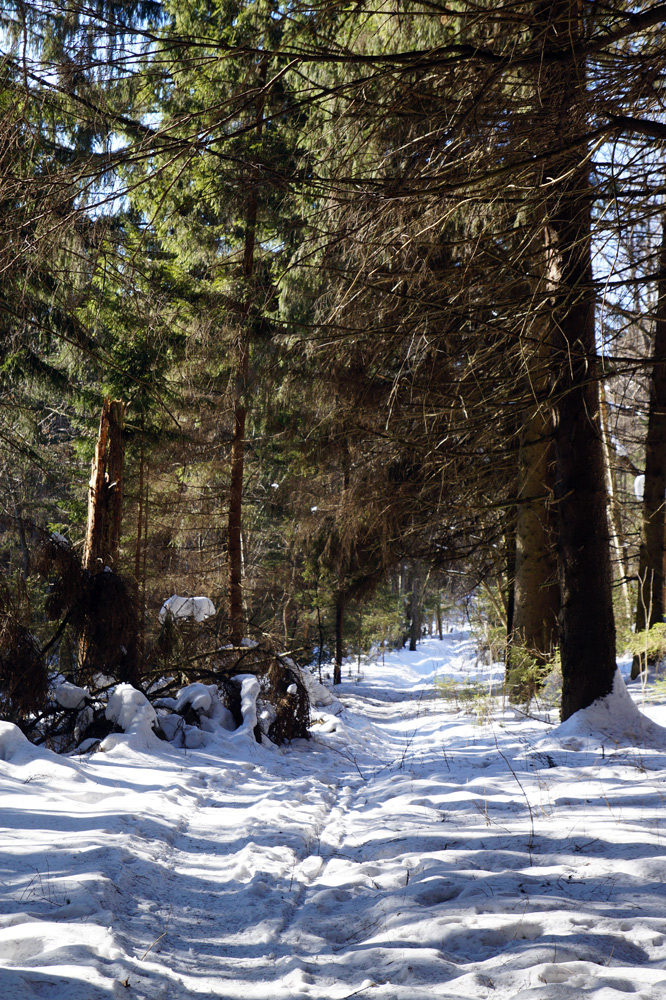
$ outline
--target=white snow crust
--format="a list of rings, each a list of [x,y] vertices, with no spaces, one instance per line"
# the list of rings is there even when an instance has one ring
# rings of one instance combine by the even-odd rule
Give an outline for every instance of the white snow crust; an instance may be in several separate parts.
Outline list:
[[[0,721],[0,760],[9,761],[15,759],[19,755],[24,754],[32,755],[32,748],[28,740],[18,727],[8,722]]]
[[[207,733],[216,733],[220,727],[230,731],[235,729],[233,715],[221,701],[216,685],[206,685],[197,682],[187,686],[180,691],[177,698],[163,698],[158,700],[157,705],[172,710],[177,713],[183,712],[188,706],[198,713],[199,719],[199,727],[185,724],[183,719],[177,715],[160,715],[159,720],[160,725],[167,738],[182,746],[193,748],[205,745],[207,741]]]
[[[619,668],[615,674],[613,688],[611,694],[594,702],[590,707],[574,714],[554,731],[553,736],[565,747],[575,750],[605,746],[638,745],[666,751],[666,728],[656,724],[640,712],[628,691]]]
[[[155,711],[138,691],[118,684],[110,701],[109,716],[126,731],[104,740],[98,753],[64,758],[30,744],[16,726],[0,722],[0,889],[0,997],[10,1000],[204,1000],[345,1000],[623,1000],[666,1000],[666,847],[663,800],[666,781],[665,703],[658,686],[615,683],[612,694],[559,726],[530,718],[477,693],[498,683],[501,666],[478,666],[470,637],[460,632],[361,666],[346,665],[337,703],[317,707],[310,739],[279,748],[254,740],[259,683],[251,674],[242,679],[244,725],[233,733],[212,721],[200,747],[162,742],[153,734]],[[172,700],[213,721],[217,698],[208,685],[194,684]],[[433,697],[435,676],[476,694],[474,716],[462,710],[471,699]]]
[[[90,695],[89,690],[85,687],[80,687],[63,679],[59,679],[53,689],[55,699],[61,707],[68,709],[75,709],[81,705]]]
[[[213,602],[207,597],[203,596],[189,597],[184,597],[173,595],[165,601],[160,610],[159,615],[159,623],[164,623],[169,615],[175,618],[190,619],[196,622],[202,622],[216,613]]]
[[[159,749],[159,741],[155,733],[155,726],[157,719],[157,713],[144,694],[128,684],[118,684],[110,695],[105,713],[106,718],[118,725],[126,734],[132,737],[131,744],[135,749]],[[109,750],[119,744],[127,742],[116,734],[105,737],[100,749]]]

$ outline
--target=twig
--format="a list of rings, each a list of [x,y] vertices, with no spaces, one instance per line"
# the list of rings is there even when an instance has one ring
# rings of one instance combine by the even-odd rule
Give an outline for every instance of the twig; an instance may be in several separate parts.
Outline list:
[[[147,956],[150,952],[155,946],[167,933],[172,910],[170,909],[168,915],[166,919],[165,929],[163,933],[157,938],[153,942],[139,960],[139,961],[143,962]]]
[[[533,863],[532,858],[532,850],[535,834],[534,818],[530,803],[524,787],[511,764],[505,755],[500,749],[496,735],[494,735],[495,742],[497,751],[504,761],[517,783],[525,799],[529,814],[530,820],[530,837],[528,841],[528,852],[531,867]]]

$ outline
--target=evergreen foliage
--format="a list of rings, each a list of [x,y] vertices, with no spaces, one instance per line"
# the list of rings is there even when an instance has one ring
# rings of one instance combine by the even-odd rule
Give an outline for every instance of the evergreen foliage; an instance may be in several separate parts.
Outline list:
[[[620,445],[638,432],[623,410],[628,385],[647,390],[654,322],[664,312],[657,244],[663,211],[664,57],[662,8],[619,2],[582,10],[571,0],[532,4],[363,3],[352,8],[316,3],[100,0],[93,7],[29,2],[4,6],[0,98],[0,483],[2,568],[24,578],[37,595],[29,521],[66,535],[76,550],[84,532],[86,479],[101,401],[112,396],[125,404],[124,532],[111,601],[133,620],[129,636],[117,621],[113,643],[132,663],[106,662],[90,626],[101,605],[34,597],[34,610],[11,613],[14,639],[43,632],[50,612],[68,620],[51,654],[76,660],[77,629],[89,632],[72,670],[100,669],[138,682],[152,663],[199,656],[198,639],[159,631],[155,613],[169,593],[207,593],[219,609],[214,632],[219,642],[272,636],[300,662],[335,660],[335,681],[347,648],[361,655],[374,641],[418,640],[422,621],[441,618],[441,602],[489,587],[507,632],[509,683],[521,697],[535,689],[560,637],[565,717],[610,688],[615,664],[610,542],[618,588],[638,569],[638,538],[620,538],[637,516],[621,503],[630,472],[642,464],[639,446],[620,468]],[[664,515],[653,488],[643,527]],[[12,713],[27,711],[4,680]],[[660,564],[662,553],[642,553],[640,566]],[[663,573],[652,604],[663,607]],[[529,600],[530,588],[555,600]]]

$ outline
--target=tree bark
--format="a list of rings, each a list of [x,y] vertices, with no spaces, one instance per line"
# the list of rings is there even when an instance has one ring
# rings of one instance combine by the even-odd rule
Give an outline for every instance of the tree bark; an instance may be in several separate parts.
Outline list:
[[[417,643],[420,637],[421,616],[420,615],[420,566],[416,559],[413,564],[412,577],[412,588],[410,606],[410,632],[409,651],[415,651],[417,647]]]
[[[239,391],[234,409],[234,427],[231,456],[231,476],[228,519],[228,582],[230,633],[231,642],[235,645],[239,645],[245,633],[243,606],[242,575],[242,509],[245,447],[246,407],[244,402],[249,362],[249,341],[244,335],[238,369]]]
[[[563,680],[561,715],[563,720],[611,691],[615,672],[615,639],[603,449],[599,420],[599,397],[595,353],[594,301],[591,292],[591,272],[589,250],[589,207],[576,206],[572,201],[567,219],[563,208],[556,224],[561,240],[562,277],[567,286],[580,292],[577,299],[561,317],[554,356],[558,395],[556,432],[557,474],[555,493],[558,527],[558,564],[561,599],[559,630]]]
[[[139,658],[142,662],[145,646],[145,592],[146,588],[145,569],[144,519],[146,518],[146,511],[144,503],[145,455],[145,413],[141,411],[141,431],[139,461],[139,474],[137,520],[137,535],[136,539],[134,572],[135,580],[135,596],[137,613],[138,631],[137,643]]]
[[[642,632],[664,619],[664,519],[666,484],[666,219],[663,223],[657,283],[658,294],[652,357],[652,366],[645,460],[645,472],[638,579],[638,595],[636,615],[636,632]],[[645,657],[635,657],[632,666],[632,677],[636,677],[647,665]]]
[[[243,605],[242,530],[242,511],[249,366],[251,313],[253,304],[251,289],[254,272],[258,202],[256,186],[259,181],[255,175],[248,178],[249,189],[246,214],[242,266],[245,298],[239,333],[234,406],[234,424],[231,455],[231,475],[228,522],[228,588],[230,633],[231,643],[239,645],[245,633],[245,618]],[[262,134],[265,99],[263,92],[267,74],[267,59],[263,57],[259,67],[260,96],[257,103],[254,129],[258,138]]]
[[[118,400],[112,401],[106,398],[103,405],[95,454],[92,467],[88,498],[88,521],[82,560],[83,568],[94,574],[104,569],[108,565],[117,570],[122,521],[122,506],[124,447],[123,439],[124,403]]]
[[[519,454],[519,480],[516,537],[511,640],[507,666],[509,672],[516,663],[511,654],[512,648],[519,647],[537,662],[543,664],[549,661],[557,644],[559,605],[560,601],[553,517],[551,508],[554,483],[555,452],[550,415],[539,408],[527,421],[523,430]]]
[[[555,506],[557,518],[558,563],[561,603],[559,630],[563,680],[561,714],[563,720],[611,691],[615,673],[615,640],[604,459],[600,421],[599,368],[595,339],[595,304],[591,260],[591,195],[584,151],[575,150],[557,157],[548,169],[551,176],[560,179],[549,187],[547,206],[547,264],[552,295],[553,341],[552,363],[556,461]],[[586,125],[584,64],[552,65],[542,82],[541,101],[559,110],[548,142],[561,149],[567,137],[582,134]],[[549,23],[546,45],[552,50],[569,52],[584,33],[578,0],[553,0],[548,9]]]
[[[443,641],[443,621],[441,603],[441,597],[438,592],[436,607],[435,611],[436,615],[436,628],[439,639]]]
[[[620,589],[622,596],[627,623],[631,614],[631,606],[628,588],[629,573],[628,569],[627,552],[624,542],[619,506],[617,498],[617,489],[616,478],[612,459],[613,451],[609,426],[608,409],[604,385],[600,384],[601,405],[600,409],[602,434],[608,497],[609,519],[609,526],[611,538],[611,546],[615,553],[613,577]]]
[[[123,428],[125,406],[122,401],[106,399],[103,404],[95,453],[92,466],[88,498],[88,520],[82,560],[83,569],[95,576],[109,566],[117,573],[122,520],[122,500],[124,453]],[[90,647],[90,625],[85,624],[79,636],[78,651],[79,672],[86,668]],[[137,667],[135,647],[126,649],[127,680],[135,679]]]
[[[333,682],[335,684],[341,684],[341,669],[343,657],[343,640],[345,597],[344,592],[340,590],[336,594],[335,617],[335,656]]]

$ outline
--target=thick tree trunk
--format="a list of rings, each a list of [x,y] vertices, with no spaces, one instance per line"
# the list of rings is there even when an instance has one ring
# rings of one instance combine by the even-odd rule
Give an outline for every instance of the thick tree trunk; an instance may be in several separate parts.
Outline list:
[[[116,572],[121,533],[124,448],[123,437],[124,403],[118,400],[112,402],[107,398],[103,405],[95,454],[92,467],[88,499],[88,521],[82,560],[83,568],[94,574],[102,570],[107,564]]]
[[[555,504],[558,540],[558,569],[561,599],[559,630],[563,680],[561,714],[563,720],[612,690],[615,671],[615,632],[603,446],[600,424],[599,369],[595,339],[595,305],[591,261],[591,197],[585,151],[572,145],[572,152],[565,152],[549,165],[549,175],[560,179],[548,185],[547,216],[547,265],[552,296],[553,342],[552,362],[556,460]],[[548,139],[551,149],[566,146],[567,139],[584,133],[587,126],[585,92],[586,66],[579,61],[554,59],[542,80],[540,102],[557,110]],[[578,0],[554,0],[548,7],[547,51],[569,56],[584,32]]]
[[[108,566],[117,572],[121,532],[124,449],[123,435],[124,403],[118,400],[112,401],[106,398],[103,405],[96,448],[92,466],[88,498],[88,520],[82,560],[83,569],[95,576]],[[86,667],[90,651],[90,630],[86,623],[79,637],[78,659],[79,671]],[[125,643],[126,668],[127,672],[123,679],[130,680],[136,679],[137,664],[135,643],[131,648]]]
[[[578,169],[569,182],[569,191],[564,191],[550,225],[551,245],[559,272],[556,299],[563,300],[558,312],[553,359],[556,399],[556,425],[555,436],[557,463],[555,494],[558,530],[558,565],[561,597],[560,636],[563,682],[561,715],[563,720],[611,691],[615,672],[615,641],[604,459],[600,422],[599,374],[595,340],[595,313],[590,254],[590,212],[586,178]]]
[[[645,472],[638,579],[638,595],[636,617],[636,632],[641,632],[664,619],[664,531],[666,480],[666,220],[663,225],[658,277],[658,296],[652,356],[652,368],[645,461]],[[636,657],[632,666],[632,677],[636,677],[647,665],[644,657]]]
[[[557,643],[557,625],[559,609],[559,594],[553,518],[551,511],[555,453],[550,416],[539,409],[527,422],[523,431],[519,456],[519,477],[512,631],[512,644],[526,650],[532,658],[542,663],[549,660]]]

